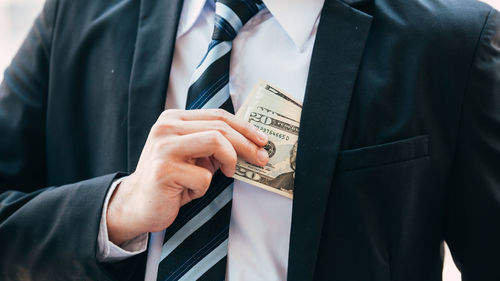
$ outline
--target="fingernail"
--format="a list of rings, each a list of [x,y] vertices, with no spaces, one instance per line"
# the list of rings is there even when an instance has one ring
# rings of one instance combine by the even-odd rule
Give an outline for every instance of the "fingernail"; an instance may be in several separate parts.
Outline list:
[[[262,163],[267,162],[269,157],[268,152],[264,149],[260,149],[257,153],[258,160]]]
[[[262,142],[266,142],[267,144],[268,139],[267,135],[261,131],[257,131],[258,137]]]

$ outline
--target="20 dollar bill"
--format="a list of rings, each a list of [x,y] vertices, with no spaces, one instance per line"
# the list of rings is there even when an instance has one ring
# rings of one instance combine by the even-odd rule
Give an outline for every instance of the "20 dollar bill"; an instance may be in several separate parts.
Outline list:
[[[254,88],[236,115],[238,117],[249,122],[261,131],[267,134],[269,140],[265,148],[269,154],[269,161],[266,166],[262,167],[251,164],[238,157],[234,178],[293,199],[298,137],[301,111],[303,106],[283,92],[265,82],[259,82]]]

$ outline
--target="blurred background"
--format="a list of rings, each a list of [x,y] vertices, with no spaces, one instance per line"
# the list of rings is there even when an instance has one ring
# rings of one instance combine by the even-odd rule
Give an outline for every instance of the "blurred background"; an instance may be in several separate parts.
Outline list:
[[[0,0],[0,80],[2,80],[4,70],[9,64],[27,33],[34,19],[43,6],[44,0]],[[449,252],[447,247],[443,275],[443,280],[448,281],[459,281],[461,280],[459,272],[454,265]],[[500,10],[500,0],[486,0],[486,2]]]
[[[4,79],[3,78],[4,69],[9,65],[12,58],[22,42],[32,24],[34,19],[43,6],[44,0],[0,0],[0,80]]]

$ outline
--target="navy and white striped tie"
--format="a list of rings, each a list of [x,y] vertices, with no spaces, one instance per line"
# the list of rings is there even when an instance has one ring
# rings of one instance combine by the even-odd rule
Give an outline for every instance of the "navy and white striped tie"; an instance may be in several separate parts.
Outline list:
[[[227,248],[233,188],[233,180],[224,176],[221,172],[217,172],[214,176],[207,192],[203,197],[193,201],[182,208],[173,224],[166,230],[157,277],[157,281],[184,280],[221,280],[225,279]],[[216,0],[215,7],[215,25],[213,35],[206,54],[192,76],[185,109],[222,108],[230,112],[234,112],[229,92],[229,67],[232,42],[241,27],[263,7],[262,2],[253,0]]]

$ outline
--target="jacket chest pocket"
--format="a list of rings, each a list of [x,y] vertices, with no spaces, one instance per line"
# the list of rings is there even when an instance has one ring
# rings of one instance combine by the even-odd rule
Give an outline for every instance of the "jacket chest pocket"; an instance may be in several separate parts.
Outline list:
[[[391,258],[410,259],[406,254],[427,251],[432,255],[429,245],[436,245],[429,231],[423,232],[424,229],[438,229],[433,227],[440,218],[436,214],[439,204],[439,189],[434,185],[431,170],[429,135],[423,135],[388,143],[343,151],[339,155],[336,171],[329,195],[328,205],[325,214],[325,222],[322,235],[324,243],[331,243],[336,250],[331,253],[333,259],[339,252],[343,263],[357,265],[352,268],[366,268],[366,264],[379,265],[371,269],[371,276],[383,276],[380,280],[389,280]],[[355,255],[349,255],[356,248]]]
[[[430,155],[429,154],[429,135],[422,135],[402,140],[376,145],[340,151],[337,167],[339,172],[370,168],[379,166],[395,164],[416,159]]]

